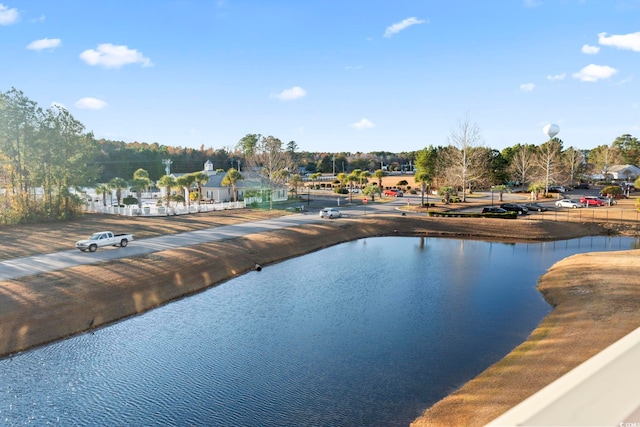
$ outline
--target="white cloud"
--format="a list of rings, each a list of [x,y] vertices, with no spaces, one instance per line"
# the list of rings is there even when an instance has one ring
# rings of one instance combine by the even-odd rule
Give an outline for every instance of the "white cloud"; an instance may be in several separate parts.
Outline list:
[[[361,120],[357,122],[350,125],[353,129],[360,130],[367,129],[375,127],[375,124],[365,118],[362,118]]]
[[[424,20],[422,20],[415,17],[411,17],[399,22],[394,24],[390,26],[385,30],[384,37],[388,38],[401,31],[413,25],[421,24],[427,22]]]
[[[134,49],[130,49],[126,46],[120,45],[120,46],[107,43],[98,45],[97,50],[92,49],[86,50],[79,55],[81,59],[90,65],[100,65],[109,68],[119,68],[125,65],[139,63],[143,66],[152,66],[150,59],[145,57],[141,53]]]
[[[620,49],[631,50],[636,52],[640,52],[640,32],[632,33],[624,35],[615,35],[607,36],[607,34],[603,32],[598,34],[598,40],[599,44],[608,46],[612,46]]]
[[[592,55],[592,54],[596,54],[599,52],[600,48],[596,46],[591,46],[587,44],[584,44],[581,50],[583,52],[581,53]]]
[[[552,75],[547,76],[547,79],[550,80],[564,80],[566,76],[566,73],[560,73],[562,74]]]
[[[535,86],[535,84],[533,83],[525,83],[527,84],[522,84],[519,86],[521,91],[526,92],[530,92],[534,90]]]
[[[9,25],[14,23],[18,21],[19,17],[19,14],[16,8],[10,9],[5,5],[0,3],[0,25]]]
[[[584,82],[595,82],[602,79],[606,79],[612,76],[617,73],[616,69],[608,66],[604,66],[592,64],[584,67],[577,73],[572,74],[571,76]]]
[[[306,92],[302,87],[296,86],[289,89],[284,90],[278,94],[272,95],[272,97],[285,101],[290,100],[294,100],[306,96]]]
[[[60,39],[51,39],[45,38],[43,39],[37,40],[30,43],[27,47],[27,49],[40,51],[46,49],[54,49],[62,44]]]
[[[103,108],[107,106],[107,103],[99,99],[90,97],[85,97],[77,101],[74,105],[78,108],[83,109],[98,110]]]

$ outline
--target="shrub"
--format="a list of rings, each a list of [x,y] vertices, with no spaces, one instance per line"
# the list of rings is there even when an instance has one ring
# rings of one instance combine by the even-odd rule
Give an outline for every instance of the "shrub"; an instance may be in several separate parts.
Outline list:
[[[601,193],[604,194],[616,195],[617,194],[622,194],[622,188],[619,186],[615,185],[611,185],[602,189]]]
[[[138,203],[138,199],[132,196],[128,196],[122,199],[122,203],[125,205],[137,205]]]
[[[450,196],[448,202],[451,203],[459,203],[461,202],[461,198],[458,196]],[[447,203],[447,201],[446,197],[442,197],[442,202]]]

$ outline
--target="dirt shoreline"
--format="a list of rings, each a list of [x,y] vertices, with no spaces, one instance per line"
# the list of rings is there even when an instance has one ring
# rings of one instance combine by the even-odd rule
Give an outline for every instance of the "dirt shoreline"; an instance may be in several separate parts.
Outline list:
[[[607,229],[595,224],[564,223],[540,221],[457,218],[428,218],[423,216],[373,215],[366,218],[346,218],[300,227],[254,234],[234,239],[79,267],[7,281],[0,282],[0,358],[8,355],[103,326],[219,284],[255,268],[256,264],[264,266],[340,243],[365,237],[393,235],[459,237],[498,241],[527,242],[558,240],[609,233]],[[558,263],[540,280],[539,289],[555,308],[525,342],[499,362],[424,413],[411,425],[483,425],[581,362],[640,325],[640,291],[629,285],[640,273],[637,251],[573,256]],[[211,223],[228,223],[256,218],[250,212],[242,212],[243,218],[222,220],[220,216],[207,217]],[[83,227],[65,231],[72,240],[78,232],[87,234]],[[161,234],[171,232],[170,219],[158,220],[166,228]],[[202,215],[196,228],[207,222]],[[139,222],[137,226],[150,228],[148,223]],[[137,223],[132,219],[127,232]],[[84,228],[97,227],[94,222]],[[180,229],[189,228],[180,222]]]

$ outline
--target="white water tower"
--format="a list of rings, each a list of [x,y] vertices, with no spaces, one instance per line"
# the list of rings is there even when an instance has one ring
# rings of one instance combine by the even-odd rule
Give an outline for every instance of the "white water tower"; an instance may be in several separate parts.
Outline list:
[[[549,140],[553,139],[559,132],[559,126],[551,123],[544,126],[543,131],[549,138]]]

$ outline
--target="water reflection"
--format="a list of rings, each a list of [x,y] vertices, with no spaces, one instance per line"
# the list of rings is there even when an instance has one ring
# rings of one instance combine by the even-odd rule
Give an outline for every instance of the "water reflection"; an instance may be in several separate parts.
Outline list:
[[[408,425],[421,411],[496,361],[525,338],[550,308],[535,289],[538,277],[557,260],[578,252],[633,248],[637,241],[629,238],[591,238],[535,244],[511,244],[452,239],[388,237],[349,242],[247,274],[208,291],[86,335],[80,336],[0,361],[0,419],[4,424],[115,425],[305,426]]]

